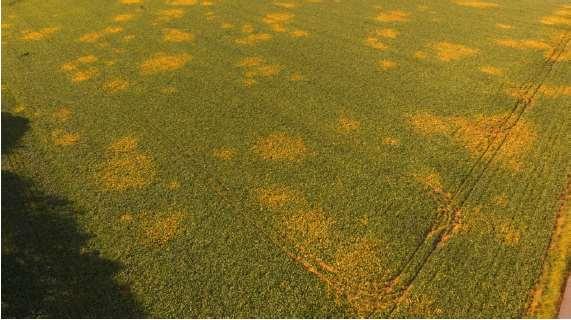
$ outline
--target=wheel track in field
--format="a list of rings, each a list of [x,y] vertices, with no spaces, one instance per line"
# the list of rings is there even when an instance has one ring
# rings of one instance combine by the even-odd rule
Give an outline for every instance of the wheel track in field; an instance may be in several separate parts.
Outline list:
[[[554,123],[545,133],[555,133],[553,134],[546,134],[549,140],[545,145],[549,146],[554,142],[559,140],[561,133],[560,126]],[[541,178],[546,168],[545,162],[539,167],[535,167],[528,177],[525,179],[528,181],[537,181],[536,179]],[[476,283],[483,279],[487,279],[494,278],[498,270],[494,268],[489,268],[475,279],[474,279]],[[548,182],[544,179],[540,181],[545,180],[541,185],[534,184],[532,187],[529,182],[525,184],[525,188],[522,194],[529,194],[533,191],[534,187],[542,190],[547,184]],[[488,299],[482,299],[481,303],[477,306],[471,305],[467,310],[465,314],[475,314],[481,311]],[[494,250],[493,256],[496,257],[501,253],[502,249],[497,246]],[[533,212],[540,209],[540,202],[535,202],[535,206],[530,210]],[[497,166],[493,166],[494,173],[501,169]],[[515,215],[511,217],[511,223],[516,223]],[[522,313],[518,313],[509,316],[517,317]],[[492,257],[491,261],[496,265],[496,259]],[[495,174],[492,172],[486,176],[491,177]],[[489,292],[483,296],[489,296]],[[477,193],[481,196],[483,194]],[[476,200],[473,197],[472,200]]]
[[[526,110],[533,102],[539,93],[545,81],[549,76],[560,55],[563,53],[571,38],[571,34],[567,33],[555,47],[550,56],[544,59],[540,70],[531,80],[520,87],[523,93],[518,99],[510,111],[505,117],[503,122],[499,127],[499,133],[495,134],[482,153],[468,171],[466,176],[455,191],[453,192],[452,197],[445,202],[445,213],[449,218],[446,220],[454,222],[458,214],[467,201],[471,196],[473,191],[501,150],[510,135],[511,131],[519,122]],[[439,235],[436,243],[422,260],[423,262],[417,266],[416,270],[409,283],[403,291],[408,291],[412,283],[423,268],[426,262],[442,242],[445,236],[451,233],[454,223],[443,226],[444,232]],[[392,315],[398,303],[398,300],[389,312]],[[405,292],[400,297],[404,297]]]
[[[257,222],[246,215],[241,215],[278,249],[282,251],[294,261],[316,276],[322,281],[331,286],[344,286],[343,281],[336,280],[334,277],[329,276],[332,272],[331,267],[316,257],[302,251],[303,255],[296,254],[294,248],[288,248],[284,245],[287,240],[268,233]],[[429,254],[425,255],[416,269],[417,270],[406,286],[399,285],[395,278],[384,290],[371,292],[365,288],[358,288],[363,294],[377,300],[379,295],[390,298],[389,300],[396,300],[403,294],[397,294],[393,291],[395,287],[405,288],[398,291],[406,291],[414,280],[444,235],[440,232],[440,236],[432,241],[433,247]],[[233,203],[241,203],[246,199],[233,197],[234,193],[222,182],[215,178],[207,180],[210,184],[210,186],[226,203],[230,203],[226,206],[240,212],[241,207],[230,205]],[[170,139],[154,126],[151,121],[147,121],[146,125],[155,129],[154,131],[160,135],[166,140],[170,140],[172,146],[176,146],[180,154],[186,154],[183,149],[179,149],[176,141]],[[486,161],[483,170],[484,172],[494,158],[505,141],[507,134],[502,139],[500,146],[492,153],[492,157]],[[462,205],[467,199],[475,186],[483,174],[482,171],[477,179],[461,202]],[[525,108],[531,102],[523,103],[523,109],[517,118],[516,122],[518,121]],[[541,85],[536,86],[532,96],[535,96]],[[479,161],[483,158],[490,148],[488,148],[480,158]],[[207,169],[207,164],[203,162],[201,168]],[[461,195],[462,187],[454,195]],[[516,123],[511,125],[506,127],[507,130],[511,129]],[[452,207],[452,201],[446,201],[451,203],[446,207]],[[506,124],[510,118],[511,115],[506,117]],[[391,311],[394,310],[395,302]],[[518,109],[514,107],[514,112]],[[390,303],[390,301],[383,301]]]
[[[441,201],[447,203],[445,213],[443,225],[448,227],[438,229],[439,235],[429,241],[432,247],[430,251],[424,254],[420,262],[414,269],[413,276],[404,285],[398,281],[398,277],[393,278],[382,290],[371,291],[366,288],[356,288],[357,291],[361,291],[361,295],[376,299],[383,296],[382,302],[392,304],[391,313],[398,302],[398,300],[410,286],[424,265],[450,228],[453,217],[450,213],[455,213],[468,198],[475,186],[491,163],[508,137],[505,133],[498,147],[493,149],[491,143],[471,169],[468,176],[473,172],[479,163],[484,163],[482,170],[475,181],[471,184],[471,188],[467,189],[467,193],[462,199],[459,206],[454,206],[452,201],[463,194],[462,189],[465,185],[469,186],[467,177],[451,199],[441,194]],[[241,214],[250,224],[276,247],[305,269],[315,275],[323,282],[332,287],[338,286],[342,287],[346,285],[342,279],[336,279],[333,275],[334,269],[317,257],[298,248],[288,248],[286,239],[277,235],[266,232],[264,227],[246,215]],[[216,178],[206,179],[214,191],[227,203],[226,207],[230,208],[240,213],[241,208],[232,203],[241,203],[247,200],[241,197],[236,197],[230,188]],[[515,125],[527,107],[531,103],[532,99],[524,101],[520,99],[506,118],[504,130],[508,133]],[[171,145],[176,146],[181,155],[187,154],[175,141],[170,139],[154,126],[151,121],[147,121],[146,125],[155,129],[154,131],[160,135],[166,140],[170,140]],[[539,84],[528,88],[529,93],[531,89],[531,99],[535,96],[541,87],[542,81]],[[200,162],[198,166],[207,169],[206,162]],[[491,157],[486,160],[485,155],[491,152]],[[510,119],[516,120],[510,123]]]
[[[470,168],[466,177],[454,193],[450,194],[440,191],[432,190],[432,194],[440,204],[438,218],[439,222],[435,224],[430,232],[409,261],[413,261],[419,256],[418,262],[406,265],[400,273],[373,291],[363,285],[346,284],[346,279],[336,277],[334,267],[302,248],[290,249],[283,245],[285,239],[274,240],[272,236],[266,233],[266,237],[272,240],[275,246],[286,252],[291,259],[300,264],[304,268],[330,287],[337,288],[345,288],[349,287],[351,292],[342,292],[343,295],[354,294],[366,300],[375,300],[379,305],[379,309],[387,309],[389,314],[393,313],[400,300],[406,293],[428,260],[444,240],[446,236],[450,234],[460,211],[485,173],[499,153],[513,129],[521,119],[525,111],[534,100],[543,85],[558,57],[563,52],[569,41],[567,37],[559,43],[551,56],[545,60],[538,75],[520,88],[524,91],[523,97],[518,99],[499,127],[499,131],[488,144],[485,150]],[[232,193],[221,183],[220,187],[225,189],[225,194]],[[263,228],[251,220],[259,230]],[[423,246],[427,246],[427,250],[422,250]],[[410,270],[410,276],[406,275]]]
[[[410,286],[445,235],[449,233],[454,222],[454,218],[460,209],[469,198],[477,184],[497,155],[507,139],[511,130],[518,122],[525,111],[537,94],[554,63],[549,64],[549,59],[545,62],[538,78],[538,83],[532,81],[521,88],[525,90],[524,98],[518,100],[511,111],[506,115],[505,120],[501,127],[499,137],[495,137],[469,171],[466,177],[450,198],[445,194],[436,193],[439,202],[444,203],[440,216],[443,221],[439,223],[435,234],[431,232],[425,241],[430,243],[430,251],[423,253],[419,263],[413,266],[413,276],[404,284],[398,281],[398,276],[391,280],[381,291],[371,291],[363,287],[355,289],[362,291],[362,295],[368,296],[374,299],[381,295],[391,298],[387,300],[397,300]],[[335,269],[316,256],[306,251],[302,248],[287,247],[288,241],[282,237],[266,232],[264,227],[258,224],[254,219],[242,214],[242,216],[276,247],[307,270],[315,275],[322,281],[333,287],[346,285],[343,279],[337,279],[330,274],[335,274]],[[241,208],[233,203],[241,203],[247,200],[242,197],[236,197],[235,193],[223,182],[216,178],[206,179],[214,191],[227,203],[227,207],[239,212]],[[154,128],[156,132],[166,140],[170,140],[168,136],[163,134],[148,121],[147,125]],[[207,162],[200,162],[200,167],[207,169]],[[179,147],[175,140],[171,140],[171,145]],[[184,154],[184,150],[176,148]],[[396,305],[397,301],[393,305],[392,311]]]
[[[238,204],[247,202],[246,199],[230,189],[226,184],[216,177],[216,175],[207,162],[197,158],[182,147],[178,142],[162,132],[150,118],[138,118],[139,128],[150,129],[163,140],[169,143],[176,151],[172,152],[174,157],[179,158],[184,158],[191,161],[196,169],[202,169],[203,180],[206,186],[215,192],[219,198],[223,200],[219,202],[224,207],[230,209],[244,219],[264,238],[268,240],[275,248],[284,253],[284,255],[293,259],[295,255],[293,249],[288,249],[284,244],[289,243],[286,239],[275,234],[267,232],[265,228],[256,221],[247,215],[242,213],[242,208]],[[46,43],[39,44],[49,50],[52,47],[61,50],[61,46],[51,39],[47,39]],[[30,26],[33,24],[25,22]],[[113,97],[109,99],[115,100]],[[25,65],[26,69],[29,66]]]
[[[545,279],[550,276],[549,272],[553,272],[547,263],[550,252],[556,250],[557,242],[563,241],[561,239],[564,235],[562,230],[559,230],[560,234],[557,234],[558,229],[562,229],[564,224],[569,222],[560,223],[559,221],[568,209],[569,203],[569,199],[571,199],[571,173],[568,172],[566,178],[566,183],[560,193],[558,202],[556,208],[555,222],[549,237],[546,248],[543,253],[541,259],[541,267],[539,270],[539,275],[533,285],[531,293],[526,305],[522,309],[521,314],[524,314],[528,317],[538,317],[546,315],[541,313],[544,301],[542,299],[542,291],[550,288],[554,290],[553,285],[550,286],[546,284],[549,280]],[[563,301],[569,294],[568,290],[563,290],[568,280],[569,274],[567,274],[562,284],[561,294],[558,298],[560,299],[559,303],[563,303]]]
[[[416,266],[416,271],[408,284],[412,283],[432,253],[442,241],[445,235],[449,234],[454,223],[457,214],[466,202],[481,179],[502,148],[510,134],[511,129],[516,126],[528,106],[532,103],[542,86],[544,81],[548,76],[552,67],[555,63],[556,57],[561,54],[567,44],[568,39],[559,43],[556,50],[553,51],[551,56],[545,60],[538,75],[532,78],[529,82],[519,88],[525,92],[522,98],[518,99],[499,127],[500,131],[487,145],[485,150],[480,156],[473,166],[471,166],[468,173],[451,198],[444,193],[437,195],[441,198],[439,201],[444,204],[443,208],[438,209],[444,213],[440,215],[444,221],[444,223],[437,224],[442,227],[436,229],[440,234],[436,239],[430,240],[433,242],[432,249],[422,257],[420,264]],[[314,274],[318,272],[314,266],[306,265],[306,269],[311,269]],[[414,257],[422,245],[421,243],[417,248]],[[389,287],[393,287],[398,283],[396,282]],[[434,235],[429,232],[429,236]]]
[[[455,216],[469,198],[478,183],[503,146],[509,135],[510,131],[518,122],[539,91],[555,62],[548,58],[544,63],[537,78],[538,84],[533,81],[522,86],[525,91],[524,98],[520,98],[505,119],[501,127],[501,133],[490,142],[485,150],[468,172],[466,177],[451,197],[443,193],[433,192],[441,204],[442,213],[438,215],[442,221],[437,224],[437,228],[426,237],[424,242],[429,244],[429,250],[421,254],[419,263],[411,265],[412,276],[402,283],[398,275],[386,283],[386,286],[379,290],[372,291],[365,287],[356,288],[357,291],[362,291],[362,295],[377,299],[381,294],[383,303],[393,304],[389,309],[391,314],[399,299],[408,289],[444,237],[452,228]],[[344,279],[337,279],[333,276],[335,269],[311,253],[305,252],[303,248],[287,247],[288,241],[282,237],[266,232],[264,227],[258,224],[255,220],[244,214],[239,214],[244,218],[277,248],[321,280],[331,286],[346,286]],[[225,206],[239,212],[242,208],[234,204],[243,203],[246,199],[242,196],[238,196],[223,182],[216,178],[204,179],[216,193],[227,202]],[[186,151],[175,141],[164,134],[148,119],[141,119],[159,135],[177,149],[179,156],[192,159],[196,166],[205,170],[204,176],[216,177],[210,169],[207,162],[198,160]],[[552,57],[562,52],[567,44],[568,40],[559,44],[560,50],[554,50]],[[405,266],[401,274],[406,272],[409,267]],[[418,254],[414,253],[413,258]]]

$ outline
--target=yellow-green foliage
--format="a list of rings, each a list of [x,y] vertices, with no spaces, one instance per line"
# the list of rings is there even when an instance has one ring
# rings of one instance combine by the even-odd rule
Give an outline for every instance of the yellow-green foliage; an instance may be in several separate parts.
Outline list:
[[[408,0],[99,0],[2,1],[2,315],[7,317],[96,318],[130,317],[173,318],[314,318],[373,317],[511,318],[555,315],[569,260],[569,209],[561,210],[555,223],[559,193],[564,188],[571,161],[569,154],[571,7],[562,0]]]
[[[571,224],[569,220],[571,217],[571,207],[569,203],[571,196],[568,182],[568,186],[561,198],[561,206],[556,219],[554,229],[547,254],[545,258],[542,273],[535,286],[527,314],[527,316],[535,318],[556,318],[558,314],[560,304],[571,265]]]

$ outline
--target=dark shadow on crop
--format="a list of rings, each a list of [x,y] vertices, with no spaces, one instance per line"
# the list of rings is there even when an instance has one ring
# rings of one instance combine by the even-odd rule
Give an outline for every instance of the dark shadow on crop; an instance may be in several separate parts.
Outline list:
[[[113,278],[120,268],[118,263],[100,257],[98,252],[84,252],[82,248],[90,237],[81,231],[74,220],[79,213],[70,201],[58,196],[48,194],[40,190],[34,182],[11,171],[2,170],[2,197],[1,210],[2,232],[2,277],[1,306],[3,318],[123,318],[143,316],[132,296],[127,285],[119,285]],[[18,148],[18,142],[29,127],[28,120],[2,112],[2,151],[4,158]]]
[[[4,156],[11,152],[16,148],[18,143],[20,139],[29,128],[29,121],[23,117],[13,116],[6,112],[1,112],[1,134],[2,140],[1,147],[1,151]]]

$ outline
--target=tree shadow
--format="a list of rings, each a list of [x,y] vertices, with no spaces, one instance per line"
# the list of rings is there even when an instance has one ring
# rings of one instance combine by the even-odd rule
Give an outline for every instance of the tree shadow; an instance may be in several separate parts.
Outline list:
[[[75,215],[80,214],[69,200],[42,192],[33,181],[7,170],[2,170],[2,201],[1,205],[2,237],[2,274],[1,309],[3,318],[30,318],[34,317],[61,318],[126,318],[143,316],[132,296],[127,285],[119,285],[113,278],[120,269],[120,265],[113,261],[100,257],[98,252],[84,252],[82,248],[90,237],[81,231],[75,221]],[[30,126],[25,118],[18,117],[2,112],[2,153],[6,156],[18,147],[18,142]]]
[[[12,152],[17,147],[20,140],[24,134],[29,128],[29,121],[22,117],[14,116],[7,112],[1,112],[1,151],[2,155],[6,155]]]

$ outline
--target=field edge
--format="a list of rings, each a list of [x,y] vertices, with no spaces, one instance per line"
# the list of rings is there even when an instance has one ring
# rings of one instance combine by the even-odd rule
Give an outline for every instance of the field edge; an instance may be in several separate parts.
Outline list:
[[[567,235],[571,235],[571,223],[568,222],[571,209],[568,202],[571,198],[571,174],[567,174],[567,183],[560,197],[558,210],[548,249],[544,258],[541,274],[536,283],[531,293],[526,313],[526,317],[533,318],[557,318],[562,300],[567,279],[569,275],[571,264],[570,254],[571,250],[571,238]]]

